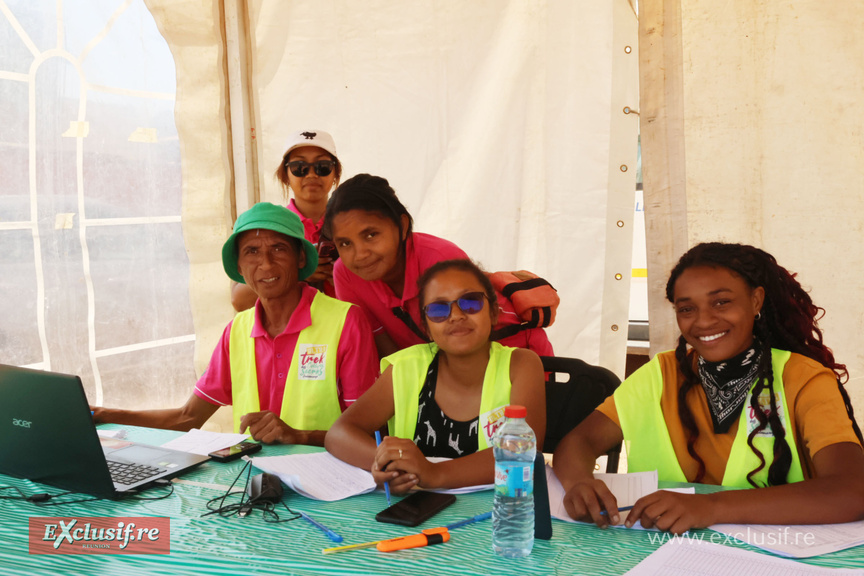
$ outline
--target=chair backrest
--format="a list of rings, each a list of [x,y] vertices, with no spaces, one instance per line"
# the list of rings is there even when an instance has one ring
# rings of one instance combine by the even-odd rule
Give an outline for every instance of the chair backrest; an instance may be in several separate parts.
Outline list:
[[[621,381],[614,373],[603,367],[591,365],[579,359],[572,358],[544,356],[540,358],[547,375],[546,392],[547,419],[543,450],[548,453],[553,452],[559,441],[616,390]],[[620,445],[608,453],[607,471],[616,471],[620,452]]]

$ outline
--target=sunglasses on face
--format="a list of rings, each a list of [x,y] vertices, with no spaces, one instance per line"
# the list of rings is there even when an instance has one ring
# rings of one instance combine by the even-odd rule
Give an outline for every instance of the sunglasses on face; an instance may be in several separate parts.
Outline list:
[[[315,174],[320,177],[329,176],[335,167],[335,162],[331,160],[321,160],[311,163],[312,164],[300,160],[296,160],[285,163],[285,165],[294,176],[301,178],[306,176],[309,172],[310,168],[314,168]]]
[[[427,304],[424,308],[426,318],[431,321],[437,323],[443,322],[449,318],[451,313],[454,302],[464,314],[475,314],[479,312],[483,309],[486,296],[483,292],[470,292],[453,301],[438,301]]]

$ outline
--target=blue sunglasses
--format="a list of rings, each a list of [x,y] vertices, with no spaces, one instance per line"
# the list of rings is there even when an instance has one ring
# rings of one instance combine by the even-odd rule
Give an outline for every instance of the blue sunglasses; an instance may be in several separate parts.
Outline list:
[[[452,306],[455,303],[461,311],[467,314],[475,314],[481,311],[484,306],[485,293],[481,292],[469,292],[452,301],[438,301],[427,304],[424,308],[425,315],[428,320],[437,323],[443,322],[451,316]]]

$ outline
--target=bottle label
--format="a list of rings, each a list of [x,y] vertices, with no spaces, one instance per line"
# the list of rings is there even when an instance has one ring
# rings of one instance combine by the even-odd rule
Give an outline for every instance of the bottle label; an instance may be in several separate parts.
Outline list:
[[[532,461],[531,463],[496,463],[495,468],[495,491],[497,495],[507,497],[519,497],[533,495],[533,473],[534,465]]]

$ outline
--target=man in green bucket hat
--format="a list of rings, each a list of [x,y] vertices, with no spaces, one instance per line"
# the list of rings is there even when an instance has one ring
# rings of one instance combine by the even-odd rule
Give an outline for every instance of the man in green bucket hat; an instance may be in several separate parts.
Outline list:
[[[302,282],[317,269],[317,251],[305,238],[301,220],[287,208],[268,203],[258,203],[238,217],[233,232],[222,248],[223,269],[231,279],[248,285],[259,296],[255,306],[238,314],[225,330],[208,366],[185,405],[176,409],[135,411],[94,407],[95,421],[181,430],[199,427],[222,405],[233,405],[234,432],[249,432],[254,439],[267,443],[305,444],[322,446],[326,431],[346,407],[370,387],[378,373],[377,355],[370,327],[362,311],[354,305],[328,297]]]

